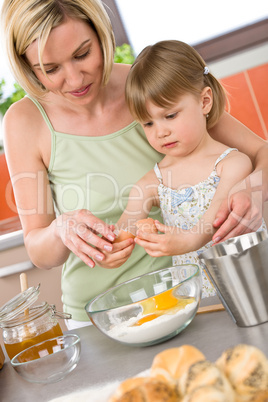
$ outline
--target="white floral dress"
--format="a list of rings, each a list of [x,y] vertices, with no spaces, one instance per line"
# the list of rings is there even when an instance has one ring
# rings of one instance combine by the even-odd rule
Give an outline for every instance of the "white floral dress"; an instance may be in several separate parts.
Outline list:
[[[168,226],[175,226],[187,230],[189,230],[195,226],[200,218],[208,209],[215,194],[220,178],[217,174],[216,169],[217,164],[232,151],[238,151],[234,148],[228,148],[216,161],[212,172],[207,179],[191,187],[175,190],[165,186],[163,183],[162,176],[158,164],[155,165],[154,170],[159,182],[158,189],[158,193],[164,224]],[[203,284],[202,291],[202,297],[207,297],[215,295],[216,291],[203,270],[198,257],[203,251],[211,246],[212,240],[199,250],[181,255],[173,256],[173,265],[177,265],[193,263],[198,265],[201,268]]]

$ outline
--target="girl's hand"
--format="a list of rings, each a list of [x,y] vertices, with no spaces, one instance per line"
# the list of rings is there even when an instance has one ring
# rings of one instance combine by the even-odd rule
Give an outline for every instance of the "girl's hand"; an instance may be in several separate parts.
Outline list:
[[[155,219],[155,224],[158,230],[164,234],[155,234],[149,233],[139,230],[137,232],[137,236],[134,242],[143,247],[148,254],[153,257],[169,256],[174,255],[180,254],[180,245],[179,238],[180,234],[176,232],[178,228],[166,226]]]
[[[116,238],[113,232],[113,227],[104,223],[104,222],[92,214],[90,211],[84,209],[63,214],[58,217],[55,222],[55,228],[56,234],[62,241],[64,245],[84,262],[84,263],[93,268],[95,264],[94,260],[101,261],[105,258],[104,251],[112,252],[114,246],[110,243]]]
[[[230,238],[255,231],[260,227],[262,222],[263,200],[261,191],[256,191],[252,192],[246,189],[246,190],[237,192],[231,195],[228,200],[225,200],[222,204],[216,215],[216,218],[213,224],[214,228],[219,228],[214,235],[212,239],[215,244]]]
[[[97,265],[108,269],[117,268],[124,264],[130,256],[135,246],[135,244],[134,240],[130,238],[120,242],[116,243],[113,244],[113,248],[111,252],[107,252],[103,251],[102,253],[106,257],[101,261],[96,261]]]

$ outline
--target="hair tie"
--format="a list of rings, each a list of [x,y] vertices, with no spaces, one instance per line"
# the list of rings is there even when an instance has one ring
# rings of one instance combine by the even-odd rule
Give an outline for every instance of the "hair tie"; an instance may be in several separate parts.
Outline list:
[[[203,74],[206,75],[209,73],[209,68],[206,66],[205,65]]]

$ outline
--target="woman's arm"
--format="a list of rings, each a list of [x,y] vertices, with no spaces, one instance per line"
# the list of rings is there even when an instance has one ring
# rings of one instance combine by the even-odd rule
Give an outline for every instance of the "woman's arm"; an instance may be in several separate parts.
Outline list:
[[[29,99],[25,98],[10,107],[6,114],[3,122],[5,151],[15,196],[16,203],[18,210],[24,234],[25,245],[30,258],[37,267],[48,269],[60,265],[68,258],[70,251],[73,252],[92,268],[96,264],[91,260],[105,257],[96,247],[101,250],[105,247],[112,248],[111,244],[105,238],[114,239],[114,234],[109,226],[86,210],[81,210],[64,214],[56,218],[54,212],[52,195],[47,174],[47,170],[44,160],[49,161],[50,153],[50,133],[39,116],[39,112]],[[97,236],[99,232],[104,238]]]
[[[194,251],[199,249],[211,240],[214,232],[213,223],[214,219],[222,200],[226,198],[230,189],[235,187],[235,183],[239,191],[240,185],[236,184],[245,178],[252,170],[252,165],[250,159],[243,153],[233,152],[217,165],[217,170],[221,178],[215,194],[209,208],[194,227],[188,230],[184,230],[180,228],[165,226],[156,221],[157,229],[164,234],[148,234],[138,231],[137,234],[136,243],[145,248],[148,254],[154,257],[159,257],[165,255],[179,255]]]
[[[215,139],[231,147],[235,147],[250,157],[253,165],[253,171],[241,187],[245,187],[241,191],[233,193],[226,199],[222,203],[216,215],[213,227],[218,228],[212,239],[217,242],[249,232],[256,231],[261,225],[264,202],[268,200],[268,142],[262,139],[233,117],[225,112],[216,126],[210,130],[210,135]]]

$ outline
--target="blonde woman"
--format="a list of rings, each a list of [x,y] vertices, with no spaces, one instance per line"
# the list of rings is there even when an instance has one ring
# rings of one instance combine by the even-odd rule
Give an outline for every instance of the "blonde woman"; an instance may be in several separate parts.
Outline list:
[[[77,327],[89,323],[84,307],[88,300],[111,286],[147,271],[159,269],[170,264],[170,258],[151,258],[142,247],[134,247],[133,239],[114,245],[113,225],[119,218],[125,207],[130,187],[163,157],[148,144],[142,126],[134,121],[125,102],[124,88],[129,66],[113,63],[115,44],[110,21],[100,0],[4,0],[2,11],[2,25],[4,42],[15,79],[27,91],[27,96],[9,109],[4,118],[4,137],[7,160],[23,229],[26,248],[33,263],[40,268],[49,269],[63,264],[62,277],[62,298],[65,311],[71,313]],[[267,163],[266,144],[226,113],[211,132],[213,136],[248,153],[259,170]],[[251,216],[255,206],[250,203],[250,194],[245,198],[241,193],[234,200],[234,211],[242,216]],[[221,237],[245,230],[244,226],[230,219],[221,233]],[[112,268],[122,265],[119,269],[103,269],[107,251]],[[261,211],[261,207],[251,221],[260,222]],[[222,213],[228,215],[228,209],[224,208]]]

